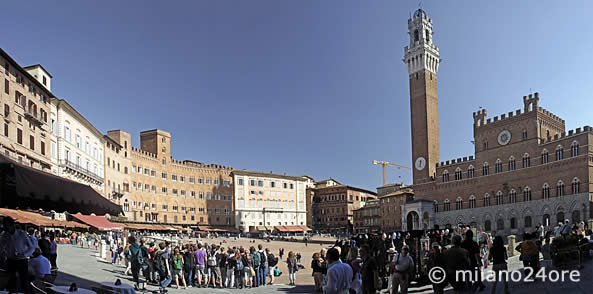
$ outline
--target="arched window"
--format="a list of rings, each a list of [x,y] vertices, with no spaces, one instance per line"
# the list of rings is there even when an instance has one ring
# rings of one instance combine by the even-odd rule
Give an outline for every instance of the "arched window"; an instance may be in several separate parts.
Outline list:
[[[500,191],[498,191],[496,195],[496,205],[502,205],[504,203],[503,200],[503,193]]]
[[[532,227],[532,220],[531,216],[525,216],[524,221],[525,227],[528,228]]]
[[[419,34],[418,30],[415,30],[414,33],[414,41],[417,42],[419,41]]]
[[[497,174],[502,172],[503,170],[503,168],[502,163],[500,159],[497,159],[495,165],[495,173]]]
[[[580,191],[580,181],[579,179],[575,177],[572,181],[571,186],[571,190],[572,194],[578,194]]]
[[[508,168],[509,171],[512,171],[516,169],[516,161],[514,157],[515,156],[511,156],[509,159]]]
[[[455,171],[455,180],[457,181],[462,179],[462,173],[461,168],[457,167]]]
[[[476,197],[473,195],[471,195],[469,199],[469,208],[476,208]]]
[[[574,141],[571,145],[570,151],[571,155],[571,157],[574,157],[579,155],[579,143],[576,141]]]
[[[545,148],[542,152],[541,157],[541,163],[544,164],[548,163],[549,161],[549,154],[547,150]]]
[[[530,167],[530,157],[528,153],[525,153],[523,156],[523,161],[522,159],[523,167],[523,168],[527,168]]]
[[[488,162],[485,162],[483,165],[483,176],[488,176],[489,174],[489,166]]]
[[[548,214],[544,214],[542,217],[542,224],[547,227],[548,226],[550,226],[551,222],[550,215]]]
[[[439,205],[437,200],[434,200],[434,211],[435,213],[439,212],[439,208],[438,204]]]
[[[450,211],[450,201],[447,199],[445,199],[444,202],[444,211]]]
[[[498,219],[497,222],[497,230],[501,231],[504,230],[504,220],[502,219]]]
[[[563,147],[562,145],[558,145],[556,149],[556,160],[562,160],[564,157],[564,152]]]
[[[560,197],[564,195],[564,184],[562,180],[559,180],[557,184],[556,191],[557,197]]]
[[[425,30],[425,35],[427,44],[430,40],[430,34],[429,30]]]
[[[460,210],[463,209],[463,201],[461,197],[458,197],[456,201],[456,210]]]
[[[490,220],[486,220],[485,223],[485,231],[491,231],[491,222]]]
[[[516,198],[517,194],[515,190],[516,189],[512,189],[509,193],[509,203],[516,203]]]
[[[490,197],[488,193],[487,192],[484,196],[484,205],[482,206],[486,207],[489,207],[490,205]]]
[[[475,169],[472,164],[468,167],[467,176],[469,178],[473,178],[475,175]]]
[[[523,193],[523,201],[531,201],[531,191],[530,186],[529,188],[528,186],[524,188]]]
[[[512,229],[516,229],[516,218],[514,217],[513,216],[510,220],[510,228]]]
[[[557,221],[558,223],[563,222],[564,222],[565,218],[564,212],[563,211],[559,211],[557,214]]]
[[[443,170],[442,176],[443,182],[448,182],[449,180],[449,173],[446,169],[444,172]]]
[[[548,198],[549,200],[550,192],[550,188],[548,184],[547,183],[544,183],[543,187],[542,185],[542,198],[547,200]]]
[[[577,224],[581,221],[580,216],[580,211],[578,210],[574,210],[572,213],[572,222],[573,224]]]

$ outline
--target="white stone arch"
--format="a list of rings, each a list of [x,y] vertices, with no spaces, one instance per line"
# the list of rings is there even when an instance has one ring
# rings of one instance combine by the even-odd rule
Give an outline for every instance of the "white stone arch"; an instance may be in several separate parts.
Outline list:
[[[547,149],[545,148],[541,150],[543,151],[540,153],[545,154],[549,153]]]
[[[468,170],[472,169],[476,170],[475,169],[473,165],[469,165],[468,168]]]
[[[456,218],[456,220],[455,225],[460,224],[460,223],[465,225],[466,224],[463,215],[458,215]]]
[[[523,156],[523,158],[529,158],[530,157],[529,153],[524,153]]]
[[[578,146],[579,144],[579,142],[575,140],[571,143],[571,146]]]
[[[483,167],[489,167],[489,163],[488,162],[484,162],[483,165]]]
[[[459,172],[462,171],[460,167],[457,167],[455,170],[455,172]]]
[[[509,161],[511,161],[515,160],[515,158],[512,154],[509,158]]]
[[[501,159],[499,157],[496,161],[497,165],[499,163],[502,163]]]
[[[563,148],[564,147],[560,144],[558,145],[557,146],[555,150],[562,150]]]

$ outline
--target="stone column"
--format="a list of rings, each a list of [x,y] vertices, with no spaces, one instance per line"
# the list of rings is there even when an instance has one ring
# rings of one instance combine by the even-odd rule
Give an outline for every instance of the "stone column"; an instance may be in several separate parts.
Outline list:
[[[508,257],[514,256],[515,254],[515,250],[514,250],[516,246],[515,242],[516,236],[514,235],[509,235],[507,238],[508,242],[507,253]]]

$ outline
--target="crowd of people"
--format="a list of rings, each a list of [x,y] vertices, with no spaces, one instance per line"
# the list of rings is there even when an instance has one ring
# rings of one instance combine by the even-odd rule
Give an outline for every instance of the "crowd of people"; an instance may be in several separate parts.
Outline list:
[[[140,239],[139,244],[134,236],[130,236],[123,253],[125,261],[133,278],[136,289],[144,289],[146,284],[140,281],[140,272],[146,282],[158,285],[160,292],[167,292],[167,287],[174,282],[176,288],[186,289],[191,287],[212,288],[235,288],[240,289],[266,286],[274,283],[274,277],[282,275],[277,266],[280,258],[275,256],[268,248],[264,248],[261,244],[247,248],[234,246],[225,248],[222,244],[210,244],[200,241],[195,244],[189,243],[179,246],[174,246],[170,243],[165,241],[156,244],[152,243],[147,244],[144,238]],[[295,253],[290,251],[286,260],[291,284],[295,284],[294,273],[298,270]],[[283,248],[278,254],[283,256]],[[114,252],[114,256],[120,253]]]
[[[425,276],[433,267],[439,267],[444,270],[442,282],[432,283],[433,293],[444,293],[445,288],[450,285],[456,293],[482,291],[486,286],[483,281],[482,270],[490,267],[496,273],[507,270],[508,251],[503,236],[482,232],[468,226],[461,226],[451,229],[393,233],[390,238],[386,234],[371,236],[364,235],[348,239],[338,240],[332,247],[313,254],[311,268],[316,291],[326,293],[373,293],[387,288],[392,293],[407,293],[411,280],[421,280],[420,270]],[[583,223],[572,224],[567,220],[555,227],[547,229],[539,223],[533,231],[525,233],[516,247],[510,249],[516,251],[525,268],[529,267],[536,271],[542,266],[552,268],[552,251],[551,238],[567,238],[571,236],[578,239],[578,245],[593,244],[593,232]],[[492,285],[490,293],[495,293],[498,283],[502,284],[504,293],[509,293],[508,282],[504,279],[505,275],[496,275],[497,279]],[[470,270],[473,274],[471,281],[459,281],[455,273],[459,270]],[[427,241],[431,246],[423,246],[421,241]]]

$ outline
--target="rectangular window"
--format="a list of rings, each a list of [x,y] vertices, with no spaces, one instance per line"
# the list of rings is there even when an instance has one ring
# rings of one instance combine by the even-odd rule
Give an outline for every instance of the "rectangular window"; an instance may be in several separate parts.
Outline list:
[[[163,172],[162,175],[162,179],[167,179],[167,174]]]
[[[6,78],[5,80],[5,89],[4,89],[6,94],[11,94],[9,93],[10,91],[9,86],[9,82]]]
[[[195,199],[195,194],[196,196],[195,191],[191,191],[190,196],[192,199]]]
[[[239,186],[243,186],[244,185],[243,180],[244,179],[238,179],[238,184]]]
[[[223,182],[224,186],[226,187],[230,186],[230,181],[226,180],[224,181]]]
[[[201,178],[198,178],[198,184],[203,184],[203,178],[199,177]]]
[[[40,151],[42,155],[45,155],[45,144],[42,140],[40,143]]]
[[[7,123],[5,123],[4,126],[4,136],[8,137],[9,135],[9,128]]]
[[[189,178],[189,182],[192,184],[196,183],[195,182],[195,178],[193,176]]]
[[[167,195],[167,188],[166,187],[162,187],[162,193],[163,195]]]
[[[263,181],[259,180],[257,184],[258,187],[263,187]]]
[[[180,176],[180,182],[183,183],[185,182],[185,176]]]
[[[34,136],[30,136],[30,149],[33,150],[35,149],[35,140]]]
[[[22,144],[22,130],[17,128],[17,143]]]
[[[207,178],[206,180],[206,184],[209,185],[212,183],[210,178]]]
[[[212,200],[211,193],[207,192],[206,196],[206,200]]]
[[[157,173],[153,170],[151,170],[151,176],[154,177],[155,177],[155,173]]]
[[[177,181],[177,175],[172,175],[171,178],[172,181]]]

